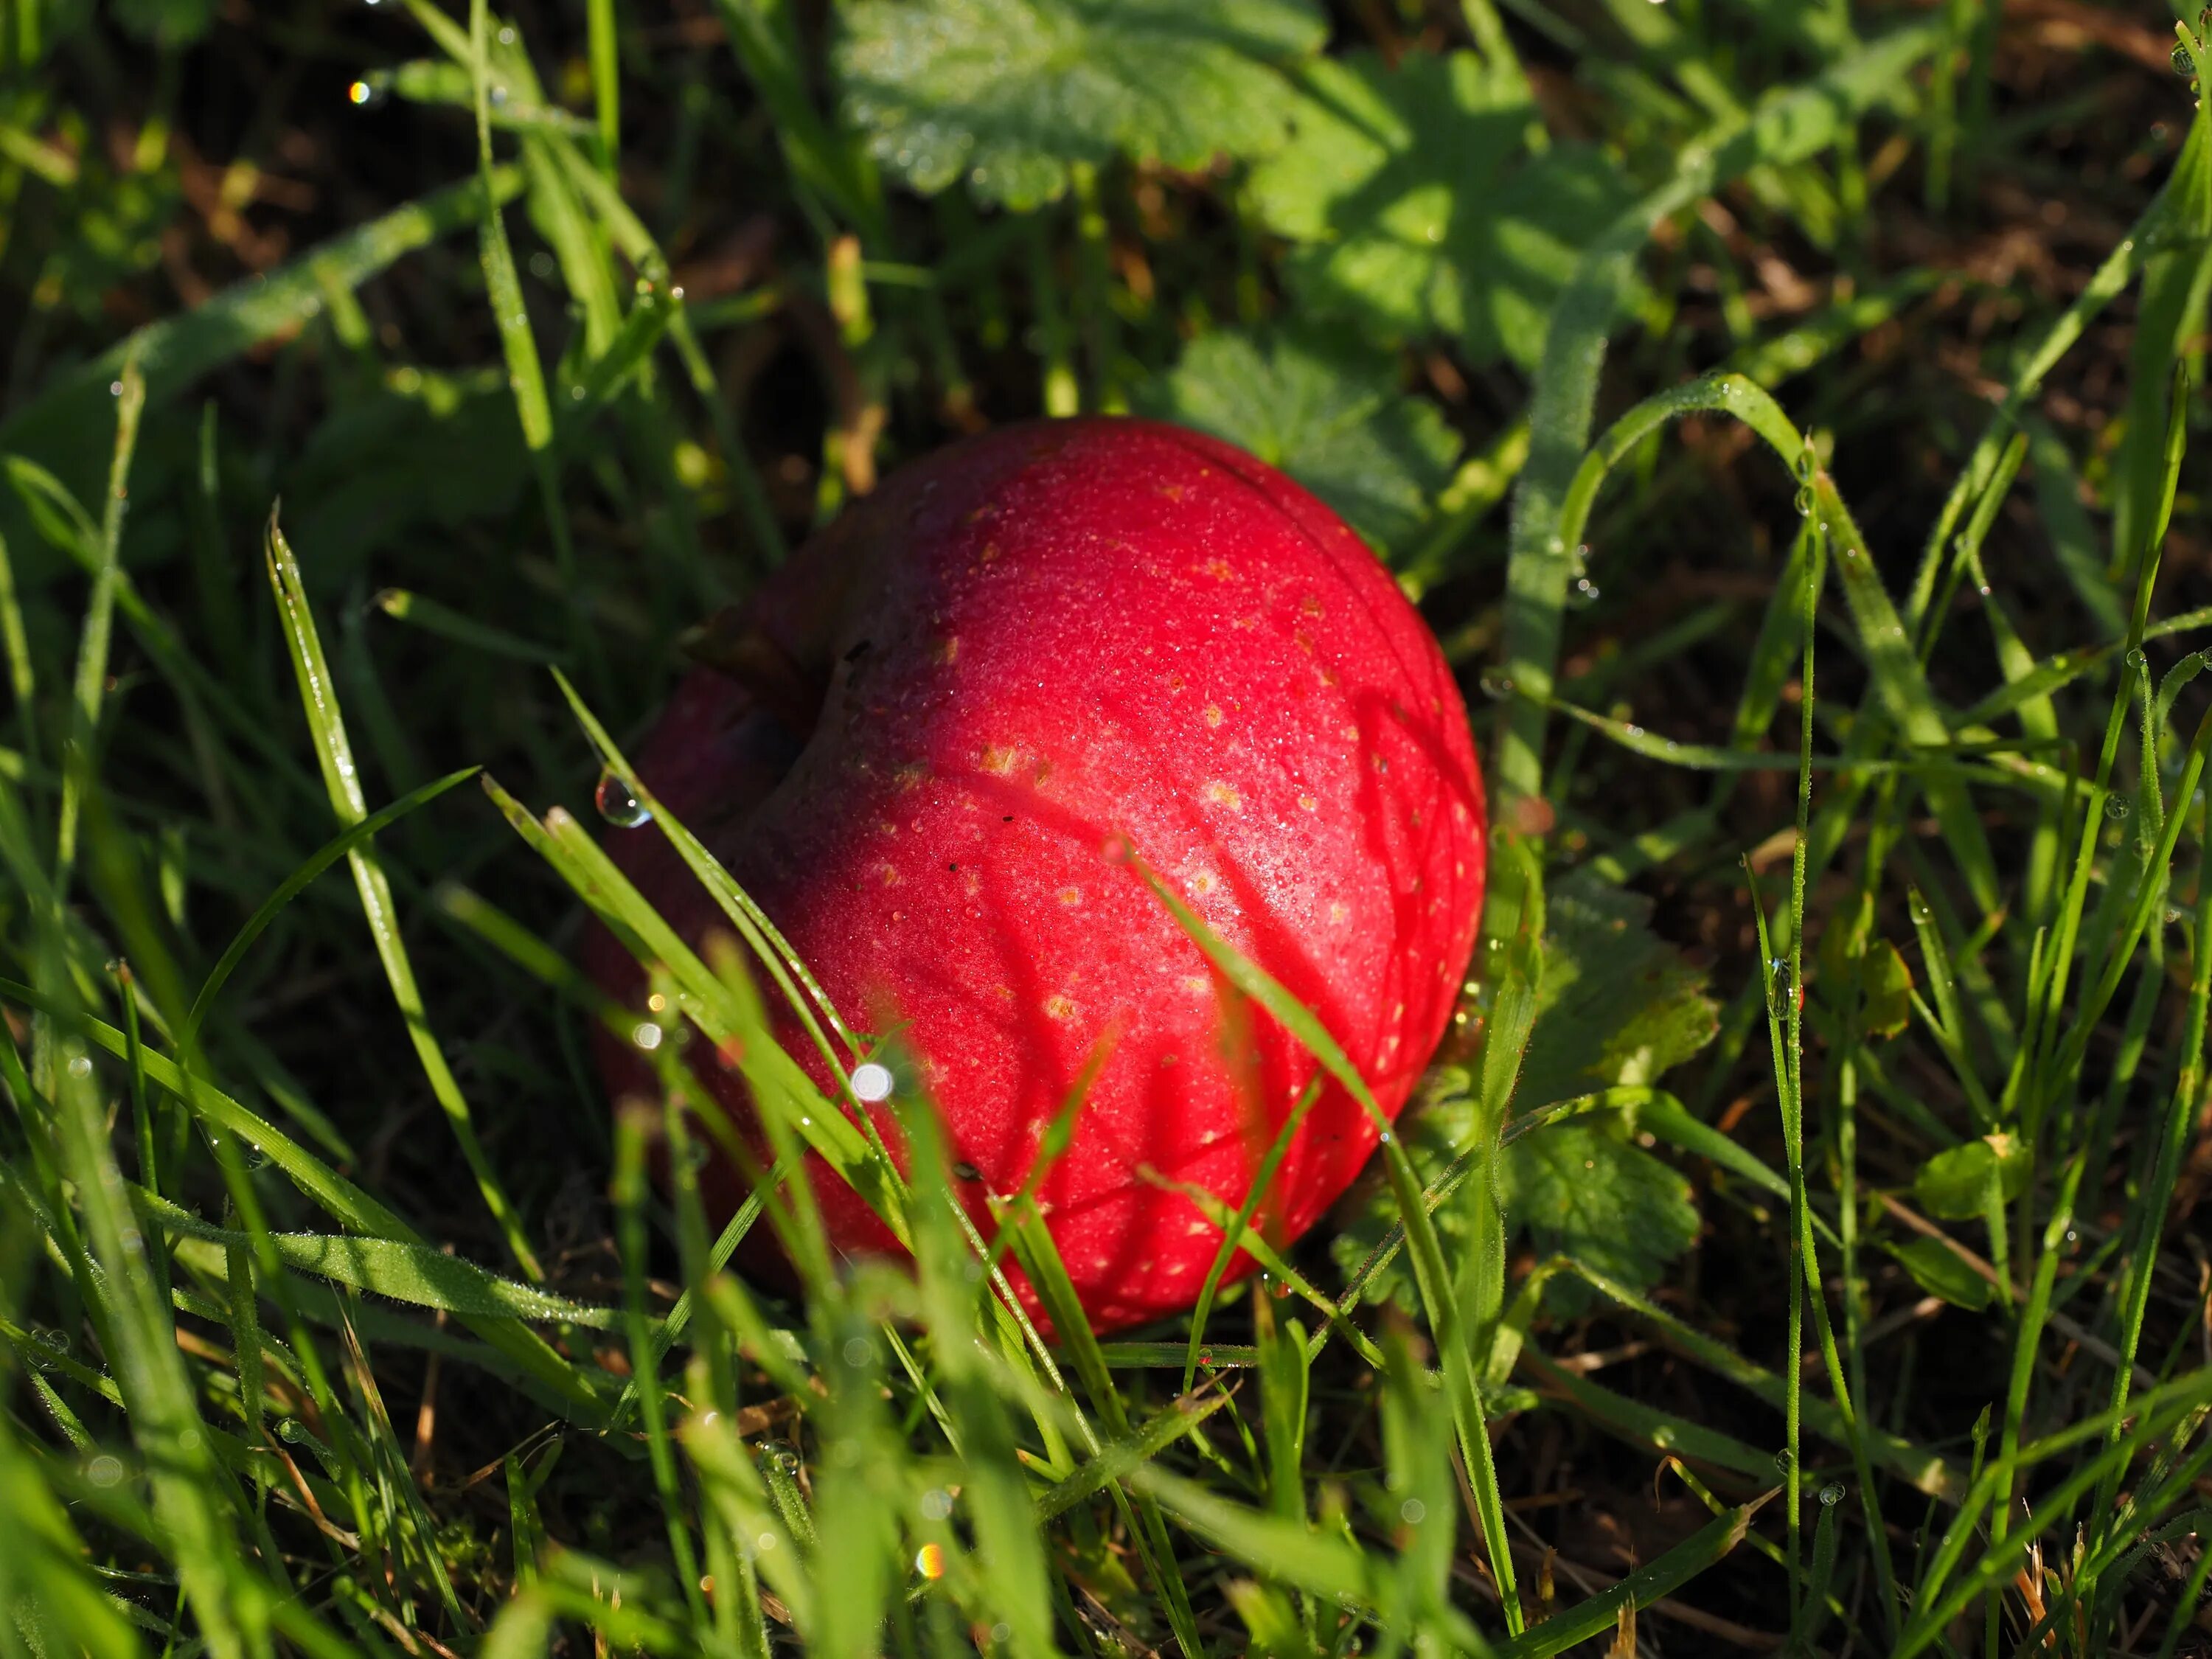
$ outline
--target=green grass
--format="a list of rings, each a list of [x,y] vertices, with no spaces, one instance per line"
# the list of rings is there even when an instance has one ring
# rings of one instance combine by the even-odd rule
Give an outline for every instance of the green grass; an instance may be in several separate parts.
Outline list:
[[[1254,0],[1085,10],[1062,0],[720,0],[713,9],[346,7],[12,0],[0,31],[0,633],[10,694],[0,747],[0,1655],[397,1656],[865,1653],[2212,1653],[2208,929],[2204,343],[2212,266],[2212,131],[2194,95],[2204,43],[2137,10],[1696,0]],[[767,1036],[787,1002],[834,1074],[868,1049],[757,908],[624,759],[681,667],[680,638],[893,465],[978,424],[1075,410],[1165,412],[1245,442],[1336,501],[1421,605],[1472,694],[1498,821],[1485,939],[1454,1035],[1373,1172],[1311,1238],[1244,1241],[1267,1273],[1165,1325],[1101,1341],[1084,1321],[1030,1184],[971,1217],[933,1118],[908,1110],[907,1167]],[[642,902],[599,843],[669,836],[743,942],[701,954]],[[704,1044],[741,1055],[772,1160],[734,1216],[702,1200],[699,1162],[744,1147],[690,1073]],[[1366,1100],[1332,1033],[1154,883],[1226,982]],[[869,1200],[912,1261],[841,1263],[798,1167],[810,1151]],[[572,964],[591,914],[652,965],[656,1016],[614,1006]],[[590,1055],[602,1026],[651,1056],[663,1097],[609,1103]],[[730,1270],[758,1227],[794,1264],[788,1296]],[[1246,1193],[1191,1194],[1233,1237],[1259,1212],[1269,1163]],[[1061,1334],[1045,1342],[1009,1290],[1022,1271]]]

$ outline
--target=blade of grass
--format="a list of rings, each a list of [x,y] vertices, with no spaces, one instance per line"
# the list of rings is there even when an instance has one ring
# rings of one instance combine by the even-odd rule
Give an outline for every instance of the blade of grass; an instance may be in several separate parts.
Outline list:
[[[470,1109],[429,1021],[398,922],[388,879],[378,854],[364,842],[345,852],[381,963],[417,1057],[490,1213],[519,1266],[532,1280],[543,1280],[544,1272],[523,1231],[522,1224],[480,1145]],[[265,552],[268,573],[331,809],[343,828],[352,829],[368,817],[361,781],[297,562],[272,511],[267,529]]]

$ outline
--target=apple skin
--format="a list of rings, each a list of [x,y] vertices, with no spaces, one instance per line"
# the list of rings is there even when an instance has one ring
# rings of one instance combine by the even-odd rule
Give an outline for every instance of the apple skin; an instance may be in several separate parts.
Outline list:
[[[1107,1331],[1174,1314],[1194,1303],[1223,1234],[1175,1183],[1194,1183],[1234,1208],[1317,1063],[1286,1030],[1228,991],[1127,860],[1132,848],[1215,930],[1314,1011],[1395,1118],[1450,1019],[1477,932],[1485,880],[1486,805],[1464,705],[1435,640],[1368,548],[1316,498],[1241,450],[1186,429],[1129,419],[1081,419],[1000,428],[904,467],[710,629],[735,672],[694,671],[635,757],[641,778],[763,907],[852,1024],[901,1034],[945,1124],[965,1202],[988,1231],[984,1191],[1015,1192],[1094,1046],[1111,1042],[1067,1149],[1042,1186],[1049,1229],[1094,1328]],[[1369,1158],[1378,1128],[1340,1084],[1328,1079],[1286,1153],[1260,1214],[1265,1237],[1285,1243],[1314,1223]],[[725,921],[657,831],[613,830],[610,854],[677,929],[695,941]],[[854,1255],[897,1248],[860,1198],[817,1163],[813,1180],[834,1244]],[[635,961],[598,929],[586,963],[601,986],[635,1006],[644,985]],[[640,1057],[608,1037],[599,1058],[613,1093],[652,1091]],[[734,1171],[709,1166],[709,1202],[733,1206],[743,1189]],[[793,1024],[784,1045],[825,1089],[834,1083]],[[745,1121],[743,1085],[725,1073],[714,1084]]]

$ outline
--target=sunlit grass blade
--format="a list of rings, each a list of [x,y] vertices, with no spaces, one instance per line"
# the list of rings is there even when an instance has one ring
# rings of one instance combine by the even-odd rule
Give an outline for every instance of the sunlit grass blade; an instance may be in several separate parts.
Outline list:
[[[544,1273],[524,1233],[521,1222],[482,1149],[468,1103],[429,1022],[381,860],[369,845],[359,842],[345,850],[373,938],[419,1061],[466,1161],[483,1199],[517,1262],[529,1278],[541,1280]],[[272,513],[267,529],[265,561],[332,812],[348,830],[368,818],[365,799],[332,681],[296,561]]]

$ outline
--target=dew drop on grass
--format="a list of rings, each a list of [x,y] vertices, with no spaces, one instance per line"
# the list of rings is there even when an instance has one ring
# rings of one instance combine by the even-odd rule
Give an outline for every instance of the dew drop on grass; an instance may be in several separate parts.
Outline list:
[[[1778,1016],[1787,1013],[1793,994],[1793,980],[1790,963],[1785,958],[1775,957],[1769,963],[1768,997],[1770,1010]]]
[[[2131,813],[2131,805],[2119,794],[2107,796],[2103,807],[2104,816],[2109,820],[2118,822],[2126,819]]]
[[[594,802],[602,817],[618,829],[636,829],[650,822],[652,815],[618,775],[609,769],[603,771],[594,791]]]
[[[1510,678],[1485,675],[1479,679],[1479,688],[1485,696],[1493,700],[1503,700],[1510,696],[1514,690],[1514,684]]]
[[[68,1063],[68,1070],[70,1076],[81,1079],[89,1077],[93,1068],[89,1056],[79,1054],[71,1058]]]
[[[1576,578],[1566,596],[1566,603],[1573,608],[1586,609],[1595,603],[1601,594],[1598,586],[1586,576]]]
[[[2147,666],[2147,656],[2143,650],[2138,647],[2130,649],[2126,653],[2124,659],[2129,666],[2140,671]]]
[[[635,1026],[632,1032],[632,1040],[638,1048],[649,1052],[659,1048],[664,1035],[663,1028],[657,1023],[651,1021],[641,1021]]]
[[[1425,1505],[1419,1498],[1409,1498],[1400,1507],[1401,1518],[1408,1525],[1419,1525],[1425,1517]]]
[[[893,1091],[894,1078],[889,1068],[878,1062],[869,1061],[856,1067],[849,1079],[854,1095],[863,1103],[876,1103],[889,1098]]]
[[[1819,1495],[1819,1502],[1825,1507],[1832,1508],[1840,1504],[1846,1494],[1846,1488],[1842,1482],[1831,1482],[1823,1487]]]

